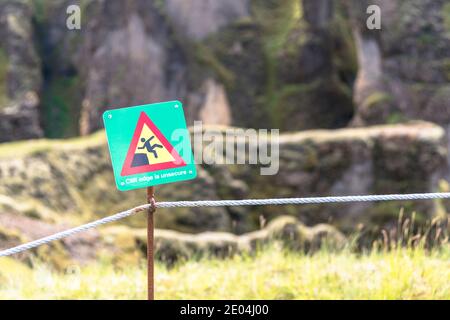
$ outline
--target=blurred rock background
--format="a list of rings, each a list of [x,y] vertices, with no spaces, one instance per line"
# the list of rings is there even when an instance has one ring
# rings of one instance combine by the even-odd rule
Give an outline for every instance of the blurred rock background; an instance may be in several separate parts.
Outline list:
[[[183,200],[365,194],[376,193],[448,191],[450,132],[450,2],[445,0],[80,0],[2,0],[0,4],[0,143],[0,225],[0,247],[6,247],[142,203],[145,198],[143,191],[120,193],[113,188],[113,177],[102,127],[101,114],[108,109],[174,99],[183,100],[189,125],[198,119],[210,125],[209,130],[223,130],[228,126],[251,128],[277,128],[281,129],[280,172],[275,176],[260,176],[258,166],[230,165],[199,166],[199,178],[192,182],[163,186],[157,189],[158,200]],[[256,231],[281,214],[292,215],[308,226],[327,222],[347,234],[363,226],[367,230],[394,227],[401,207],[409,214],[415,211],[419,224],[436,216],[446,216],[450,205],[444,201],[406,203],[372,203],[324,206],[303,206],[159,210],[157,227],[192,233],[208,231],[228,232],[230,237]],[[60,254],[54,261],[90,259],[105,248],[134,248],[144,245],[137,237],[123,237],[111,244],[94,231],[78,238],[58,243],[48,252],[33,252],[40,256]],[[66,8],[72,4],[80,5],[82,30],[68,30]],[[366,9],[371,3],[381,7],[381,30],[368,30]],[[128,229],[120,234],[133,234],[145,225],[142,216],[124,221]]]

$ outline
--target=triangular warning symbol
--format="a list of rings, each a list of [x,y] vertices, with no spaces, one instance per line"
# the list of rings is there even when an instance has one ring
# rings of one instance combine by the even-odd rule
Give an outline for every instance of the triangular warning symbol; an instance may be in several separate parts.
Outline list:
[[[143,173],[185,166],[186,164],[178,153],[146,114],[143,111],[140,115],[121,173],[121,176],[126,176]]]

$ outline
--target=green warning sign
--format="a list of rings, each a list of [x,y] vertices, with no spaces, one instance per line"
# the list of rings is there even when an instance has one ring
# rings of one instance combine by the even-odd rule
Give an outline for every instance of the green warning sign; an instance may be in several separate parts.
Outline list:
[[[106,111],[103,116],[116,184],[118,189],[122,191],[192,179],[196,177],[196,170],[190,142],[190,136],[187,128],[182,105],[179,101],[166,102],[111,110]]]

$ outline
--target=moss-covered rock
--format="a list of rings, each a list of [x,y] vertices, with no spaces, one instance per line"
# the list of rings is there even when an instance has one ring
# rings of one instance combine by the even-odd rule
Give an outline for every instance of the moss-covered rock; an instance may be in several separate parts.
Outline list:
[[[309,83],[294,84],[283,87],[276,96],[276,107],[280,112],[279,118],[282,130],[287,131],[296,129],[303,130],[319,128],[334,128],[345,127],[353,115],[352,98],[349,90],[334,77],[329,79],[322,79]],[[314,105],[314,108],[309,107]]]
[[[194,235],[169,230],[155,229],[155,258],[171,266],[178,262],[193,258],[212,257],[226,258],[239,253],[253,253],[266,245],[278,242],[286,249],[312,253],[326,246],[335,250],[343,248],[346,239],[338,230],[329,225],[321,224],[311,228],[307,227],[294,218],[287,216],[281,216],[272,221],[269,225],[261,230],[237,236],[231,233],[219,232],[207,232]],[[122,263],[118,260],[129,261],[130,257],[143,259],[146,254],[146,229],[133,229],[126,227],[110,227],[104,229],[102,233],[106,241],[113,243],[116,249],[115,253],[119,258],[116,263]]]
[[[396,125],[334,131],[311,131],[280,136],[280,147],[279,172],[273,176],[263,176],[260,171],[261,165],[207,165],[198,167],[198,179],[159,187],[156,194],[158,201],[282,197],[361,194],[368,193],[423,192],[435,190],[446,160],[445,134],[441,128],[427,123],[412,123],[407,125]],[[115,190],[104,133],[100,132],[92,136],[62,142],[44,140],[0,145],[0,195],[0,206],[3,212],[13,210],[19,215],[41,219],[50,223],[70,222],[76,223],[127,209],[143,203],[146,197],[143,189],[124,193]],[[196,233],[204,231],[230,231],[238,233],[248,232],[260,228],[260,215],[269,221],[276,215],[271,207],[197,208],[161,209],[156,219],[156,225],[160,228]],[[300,217],[306,224],[314,224],[333,219],[338,225],[347,219],[361,219],[372,209],[380,204],[366,204],[352,203],[332,206],[318,205],[296,206],[285,206],[285,212]],[[434,204],[428,201],[414,203],[415,210],[428,217],[434,213]],[[138,227],[145,225],[145,215],[138,215],[125,221],[129,225]],[[388,215],[396,216],[397,206],[388,210]],[[221,132],[227,128],[208,128],[204,129]]]
[[[4,108],[8,101],[7,86],[7,75],[8,67],[9,61],[8,63],[8,58],[4,49],[0,47],[0,110]]]
[[[349,122],[353,115],[353,104],[351,96],[351,85],[356,71],[353,41],[348,37],[349,27],[348,21],[343,17],[344,13],[339,2],[327,1],[316,1],[304,0],[301,7],[302,17],[296,20],[277,55],[277,92],[274,96],[274,107],[280,115],[278,120],[281,128],[285,130],[294,130],[318,128],[337,128],[346,126]]]
[[[435,122],[447,127],[450,122],[450,117],[448,101],[448,57],[447,53],[450,49],[448,22],[449,18],[448,5],[445,1],[419,0],[398,0],[378,3],[382,11],[381,30],[368,30],[365,23],[367,18],[365,10],[372,2],[355,0],[349,2],[348,8],[352,19],[358,55],[359,65],[358,76],[355,85],[354,95],[357,108],[354,123],[358,125],[364,125],[390,122],[393,118],[397,121],[404,121],[410,119],[418,119]]]
[[[310,239],[309,238],[308,229],[304,225],[299,223],[294,217],[286,216],[288,217],[281,217],[277,218],[270,222],[267,228],[268,232],[268,236],[272,239],[279,240],[283,242],[285,246],[295,249],[305,248],[307,243]]]
[[[0,193],[9,199],[5,204],[4,209],[14,207],[20,214],[38,217],[52,223],[66,222],[69,217],[75,217],[73,221],[78,222],[124,210],[141,204],[146,199],[145,191],[140,190],[124,193],[112,188],[115,184],[109,159],[104,133],[102,132],[87,138],[78,138],[65,143],[53,141],[26,142],[7,144],[0,147],[0,175],[2,179]],[[229,230],[231,226],[230,218],[224,208],[199,208],[195,210],[181,208],[168,211],[158,217],[156,223],[160,228],[174,228],[187,232],[197,232],[209,230]],[[157,191],[158,200],[171,199],[185,200],[200,199],[219,199],[213,181],[207,172],[199,168],[199,174],[194,183],[188,182],[160,187]],[[132,225],[144,225],[144,214],[127,221]]]
[[[343,248],[348,244],[345,237],[343,233],[339,231],[336,227],[328,224],[320,224],[313,226],[310,230],[310,245],[309,250],[313,252],[322,248],[327,248],[331,250],[339,250]]]
[[[438,177],[445,177],[446,156],[445,131],[440,127],[425,123],[411,123],[407,125],[396,125],[332,131],[311,131],[280,136],[280,146],[279,172],[274,176],[264,176],[260,174],[260,166],[242,166],[232,165],[226,166],[231,174],[227,179],[219,170],[207,169],[219,186],[219,190],[224,189],[234,181],[241,181],[243,185],[241,198],[254,198],[276,197],[372,194],[423,192],[437,190]],[[323,205],[285,206],[284,212],[297,216],[308,225],[330,220],[344,228],[355,225],[355,221],[367,223],[379,222],[376,217],[380,215],[389,216],[394,220],[402,206],[410,207],[412,203],[400,202],[389,208],[385,207],[380,203],[358,203]],[[237,229],[246,232],[252,230],[245,227],[259,228],[261,215],[269,221],[276,216],[272,207],[265,206],[256,208],[246,207],[233,215]],[[424,219],[432,217],[435,212],[435,207],[432,201],[414,201],[414,210],[419,212]],[[231,193],[227,197],[237,197]]]
[[[38,113],[39,101],[39,94],[41,87],[40,61],[34,43],[34,35],[32,23],[32,9],[29,1],[13,0],[7,0],[0,4],[0,48],[0,142],[41,137],[42,131],[40,126]]]
[[[204,51],[210,52],[212,58],[208,59],[206,67],[214,71],[218,80],[225,84],[231,111],[232,123],[237,126],[250,127],[265,127],[270,121],[270,115],[263,100],[265,96],[267,73],[267,68],[265,64],[265,60],[264,43],[262,37],[263,31],[259,25],[251,21],[239,21],[223,29],[219,32],[205,41],[203,45]]]

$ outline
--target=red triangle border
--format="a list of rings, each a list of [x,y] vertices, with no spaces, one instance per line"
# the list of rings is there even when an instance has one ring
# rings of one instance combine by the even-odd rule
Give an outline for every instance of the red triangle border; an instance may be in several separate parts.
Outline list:
[[[151,120],[145,112],[141,112],[126,158],[121,172],[121,176],[127,176],[161,170],[169,169],[186,166],[185,162],[171,144],[164,136],[161,132]],[[174,157],[175,161],[166,162],[162,163],[145,165],[136,167],[131,167],[132,162],[135,154],[136,148],[139,142],[139,138],[145,124],[151,129],[151,130],[158,138],[162,144],[171,154]]]

